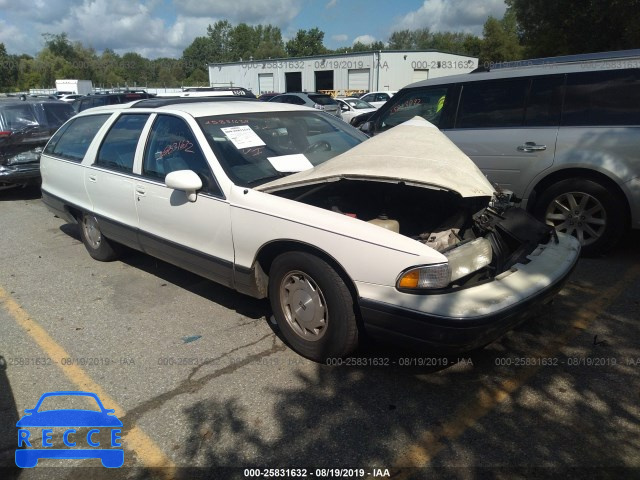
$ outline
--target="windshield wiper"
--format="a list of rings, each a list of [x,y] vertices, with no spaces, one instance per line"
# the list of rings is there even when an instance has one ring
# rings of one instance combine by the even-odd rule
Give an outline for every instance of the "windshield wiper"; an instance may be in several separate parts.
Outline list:
[[[252,180],[248,182],[247,181],[247,185],[253,185],[260,182],[265,182],[271,180],[288,176],[295,172],[279,172],[276,174],[267,176]]]

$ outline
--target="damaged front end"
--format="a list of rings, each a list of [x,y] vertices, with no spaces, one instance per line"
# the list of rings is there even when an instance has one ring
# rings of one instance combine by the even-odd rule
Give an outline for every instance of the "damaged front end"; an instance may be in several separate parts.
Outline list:
[[[527,258],[539,245],[551,242],[555,235],[554,229],[540,222],[504,198],[483,196],[463,198],[456,193],[442,189],[435,189],[396,183],[368,180],[343,179],[335,182],[279,190],[276,195],[362,220],[413,239],[426,245],[443,254],[447,261],[439,264],[416,267],[403,272],[397,280],[396,288],[401,291],[447,290],[473,286],[491,280],[518,263],[527,263]]]

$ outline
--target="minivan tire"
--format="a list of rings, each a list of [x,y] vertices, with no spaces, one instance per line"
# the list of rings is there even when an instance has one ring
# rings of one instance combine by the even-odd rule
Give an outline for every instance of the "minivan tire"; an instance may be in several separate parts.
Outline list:
[[[600,256],[610,250],[622,236],[625,230],[625,210],[622,202],[618,195],[610,191],[606,187],[594,180],[583,178],[573,178],[560,181],[552,185],[543,191],[535,205],[533,213],[540,220],[555,227],[559,232],[570,233],[581,241],[582,247],[582,255],[588,257]]]

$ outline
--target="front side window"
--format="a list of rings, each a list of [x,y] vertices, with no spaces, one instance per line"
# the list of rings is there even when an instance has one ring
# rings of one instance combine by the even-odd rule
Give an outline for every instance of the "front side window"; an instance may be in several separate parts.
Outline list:
[[[566,87],[566,92],[562,116],[562,125],[571,126],[640,125],[640,119],[640,69],[635,69],[587,72],[568,75]]]
[[[100,114],[81,117],[73,119],[59,130],[51,139],[47,145],[44,152],[48,154],[69,160],[78,162],[82,161],[93,139],[98,131],[110,116],[110,114]]]
[[[167,174],[174,171],[183,170],[192,170],[201,178],[203,186],[201,190],[216,195],[221,195],[221,191],[215,180],[206,160],[190,128],[182,118],[167,115],[159,115],[152,126],[145,151],[142,175],[164,182]]]
[[[416,116],[422,117],[437,126],[441,126],[440,122],[447,99],[449,88],[448,86],[436,86],[438,87],[423,88],[410,91],[400,97],[396,95],[391,99],[392,104],[388,110],[380,116],[379,130],[383,131],[396,126]]]
[[[148,119],[149,114],[124,114],[118,118],[107,134],[98,152],[95,163],[96,165],[113,170],[131,173],[133,169],[134,158],[137,144],[142,130]]]
[[[198,122],[225,172],[236,185],[253,187],[280,177],[318,165],[346,151],[368,138],[341,120],[321,112],[305,111],[295,112],[259,112],[198,118]]]
[[[463,85],[455,128],[461,128],[519,127],[523,125],[525,101],[529,82],[525,77],[511,80],[481,81],[467,83]]]

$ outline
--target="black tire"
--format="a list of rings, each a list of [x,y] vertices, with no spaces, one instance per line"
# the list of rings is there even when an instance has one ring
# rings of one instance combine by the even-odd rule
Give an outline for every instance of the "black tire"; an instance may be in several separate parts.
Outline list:
[[[612,192],[598,182],[584,178],[573,178],[564,180],[554,184],[543,191],[534,208],[534,214],[538,219],[556,227],[559,232],[570,233],[581,241],[582,247],[582,255],[588,257],[599,256],[611,249],[622,236],[625,230],[625,210],[622,199],[616,193]]]
[[[358,343],[358,332],[353,298],[344,281],[330,265],[322,259],[309,253],[295,251],[282,254],[273,261],[269,274],[269,297],[275,318],[282,334],[291,348],[301,355],[318,362],[324,362],[331,358],[343,357],[354,350]]]
[[[87,213],[83,213],[78,219],[81,237],[86,249],[92,258],[101,261],[112,261],[118,259],[121,253],[120,245],[108,240],[100,230],[98,221],[94,215]]]

